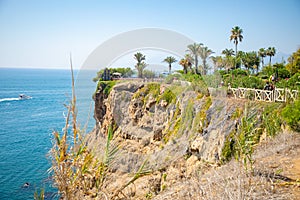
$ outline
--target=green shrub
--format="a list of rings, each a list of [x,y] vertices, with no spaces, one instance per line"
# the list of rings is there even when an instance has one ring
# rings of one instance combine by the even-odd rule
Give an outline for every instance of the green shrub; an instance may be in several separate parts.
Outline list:
[[[228,70],[219,70],[218,72],[222,77],[227,74],[228,74]]]
[[[288,88],[294,90],[299,90],[300,92],[300,73],[297,73],[292,76],[292,77],[288,79],[289,78],[279,80],[276,84],[276,87],[279,88]]]
[[[108,96],[114,86],[117,82],[118,81],[98,81],[98,83],[96,89],[96,90],[92,96],[93,100],[94,99],[97,91],[99,90],[103,90],[103,93],[107,96]]]
[[[235,69],[233,70],[229,73],[235,76],[248,76],[249,75],[249,71],[247,70],[237,69]]]
[[[235,140],[234,138],[235,132],[233,132],[231,133],[226,137],[223,148],[222,149],[221,157],[221,161],[224,162],[231,160],[232,157],[234,153],[235,149],[234,150]]]
[[[165,79],[164,81],[168,84],[170,84],[174,81],[173,80],[177,79],[178,80],[182,78],[182,75],[180,74],[170,74],[172,75],[168,75]]]
[[[298,98],[298,100],[288,105],[283,109],[282,114],[282,115],[284,119],[291,128],[296,131],[300,132],[300,101]]]
[[[224,79],[225,85],[228,85],[229,82],[232,85],[230,86],[236,88],[240,87],[247,88],[251,88],[262,89],[264,86],[264,81],[261,79],[257,77],[253,76],[239,76],[237,77],[229,76],[225,78]]]
[[[288,79],[287,83],[288,81],[288,87],[291,89],[295,89],[300,90],[300,74],[299,72],[295,74],[289,79]]]
[[[290,78],[290,73],[287,69],[283,68],[281,68],[277,70],[278,74],[278,79],[283,79]]]
[[[281,126],[282,122],[280,114],[281,108],[281,103],[267,103],[269,104],[265,105],[264,110],[262,114],[262,128],[266,131],[267,135],[272,136],[276,135],[281,129]]]
[[[105,81],[106,83],[106,85],[104,89],[104,94],[109,95],[109,94],[111,91],[113,87],[116,83],[116,81]]]
[[[274,72],[274,71],[273,67],[269,66],[265,66],[262,70],[261,74],[264,75],[265,75],[269,78]]]
[[[160,100],[164,100],[169,104],[175,101],[176,100],[176,96],[175,95],[170,89],[166,89],[166,90],[160,97],[159,99],[158,97],[158,103]]]
[[[222,79],[220,74],[216,73],[215,74],[209,75],[205,75],[204,74],[203,79],[209,88],[210,87],[216,88],[220,86]]]

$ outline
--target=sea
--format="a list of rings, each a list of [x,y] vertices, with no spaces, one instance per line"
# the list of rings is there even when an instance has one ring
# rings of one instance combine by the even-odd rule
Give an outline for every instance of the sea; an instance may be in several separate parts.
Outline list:
[[[45,193],[45,199],[58,199],[57,190],[54,186],[49,169],[51,166],[51,162],[48,156],[49,151],[52,146],[53,136],[53,131],[57,131],[62,132],[65,122],[65,117],[67,113],[66,105],[70,103],[72,91],[71,82],[71,70],[0,68],[0,200],[28,200],[34,198],[34,192],[44,189]],[[93,116],[93,104],[92,95],[97,85],[91,80],[97,73],[93,71],[75,70],[75,92],[77,97],[78,115],[78,122],[82,128],[88,133],[94,127],[95,123]],[[28,99],[19,99],[19,94],[23,94],[29,97]]]

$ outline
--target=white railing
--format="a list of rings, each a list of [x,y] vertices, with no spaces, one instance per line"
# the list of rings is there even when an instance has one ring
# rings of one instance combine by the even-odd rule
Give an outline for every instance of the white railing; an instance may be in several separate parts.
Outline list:
[[[292,90],[288,89],[276,88],[273,90],[266,90],[247,88],[229,88],[229,89],[234,97],[235,98],[248,99],[257,101],[274,102],[286,102],[287,100],[291,100],[293,101],[297,99],[299,92],[298,90]]]

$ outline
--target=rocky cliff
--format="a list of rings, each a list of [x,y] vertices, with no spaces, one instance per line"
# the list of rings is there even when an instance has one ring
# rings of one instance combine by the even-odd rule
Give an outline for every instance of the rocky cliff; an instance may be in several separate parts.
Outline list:
[[[282,143],[282,136],[274,142],[269,142],[267,136],[281,132],[284,128],[278,120],[276,109],[280,105],[237,100],[226,97],[226,92],[214,90],[203,90],[196,89],[188,82],[180,81],[172,84],[158,83],[128,82],[120,82],[116,84],[111,82],[100,82],[94,97],[96,126],[92,133],[88,134],[86,141],[89,149],[100,157],[103,155],[109,130],[113,130],[113,143],[119,150],[110,168],[111,176],[107,177],[106,190],[113,193],[130,180],[133,180],[132,176],[143,167],[143,172],[149,175],[136,179],[134,183],[125,188],[117,199],[200,199],[262,199],[266,197],[276,199],[292,199],[299,194],[297,187],[292,187],[300,181],[298,166],[284,163],[299,163],[298,159],[300,135],[287,133],[281,134],[285,138]],[[256,149],[266,149],[257,151],[252,158],[253,145],[264,140]],[[240,157],[240,163],[230,159],[233,155]],[[290,185],[293,189],[277,185],[273,182]],[[270,154],[266,158],[264,153],[275,152],[280,159]],[[271,166],[267,163],[276,163],[275,167]],[[251,166],[251,173],[246,169]],[[281,171],[286,168],[286,172]]]
[[[222,157],[222,152],[226,139],[237,127],[238,121],[236,116],[245,106],[245,101],[240,101],[236,102],[226,98],[214,97],[196,92],[187,84],[181,82],[172,85],[155,83],[129,82],[119,83],[112,87],[103,82],[99,85],[95,95],[95,112],[96,126],[93,132],[88,136],[88,146],[96,152],[99,151],[104,144],[104,139],[110,126],[114,129],[114,141],[121,146],[121,152],[115,164],[116,178],[116,183],[126,179],[126,174],[136,171],[143,162],[147,159],[147,167],[153,171],[152,175],[141,179],[138,185],[139,189],[135,189],[135,197],[140,198],[146,195],[156,195],[161,191],[168,187],[169,189],[174,184],[184,178],[191,177],[195,173],[199,173],[199,168],[205,163],[217,165]],[[124,178],[117,180],[117,177],[122,177],[124,174]]]

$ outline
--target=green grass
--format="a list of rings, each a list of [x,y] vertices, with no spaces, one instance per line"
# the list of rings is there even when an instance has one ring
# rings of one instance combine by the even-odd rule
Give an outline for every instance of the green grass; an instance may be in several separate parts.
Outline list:
[[[209,109],[212,104],[212,100],[210,96],[209,97],[205,97],[205,102],[201,108],[201,110],[197,113],[196,113],[193,125],[193,130],[192,128],[193,133],[190,137],[190,139],[192,139],[195,133],[202,133],[204,128],[205,128],[209,125],[208,124],[206,121],[206,113],[208,109]]]
[[[165,100],[168,104],[173,103],[175,103],[176,99],[176,97],[174,93],[169,89],[166,88],[166,92],[165,90],[164,93],[158,97],[157,102],[160,102],[161,100]]]
[[[141,98],[145,106],[145,102],[150,98],[151,95],[155,100],[159,96],[160,90],[160,84],[156,83],[151,83],[147,84],[143,87],[138,90],[133,96],[132,99]]]
[[[98,81],[98,83],[95,91],[93,95],[92,96],[94,100],[96,94],[99,90],[100,88],[102,89],[104,94],[107,96],[109,95],[113,87],[116,85],[117,81]]]
[[[235,143],[234,135],[236,134],[234,130],[233,132],[232,132],[226,137],[223,148],[222,147],[221,157],[221,161],[224,162],[231,160],[232,156],[233,157],[235,149],[234,147]]]
[[[118,81],[99,81],[97,89],[99,89],[99,87],[100,85],[103,89],[104,87],[103,93],[108,96],[114,86],[117,82]]]

